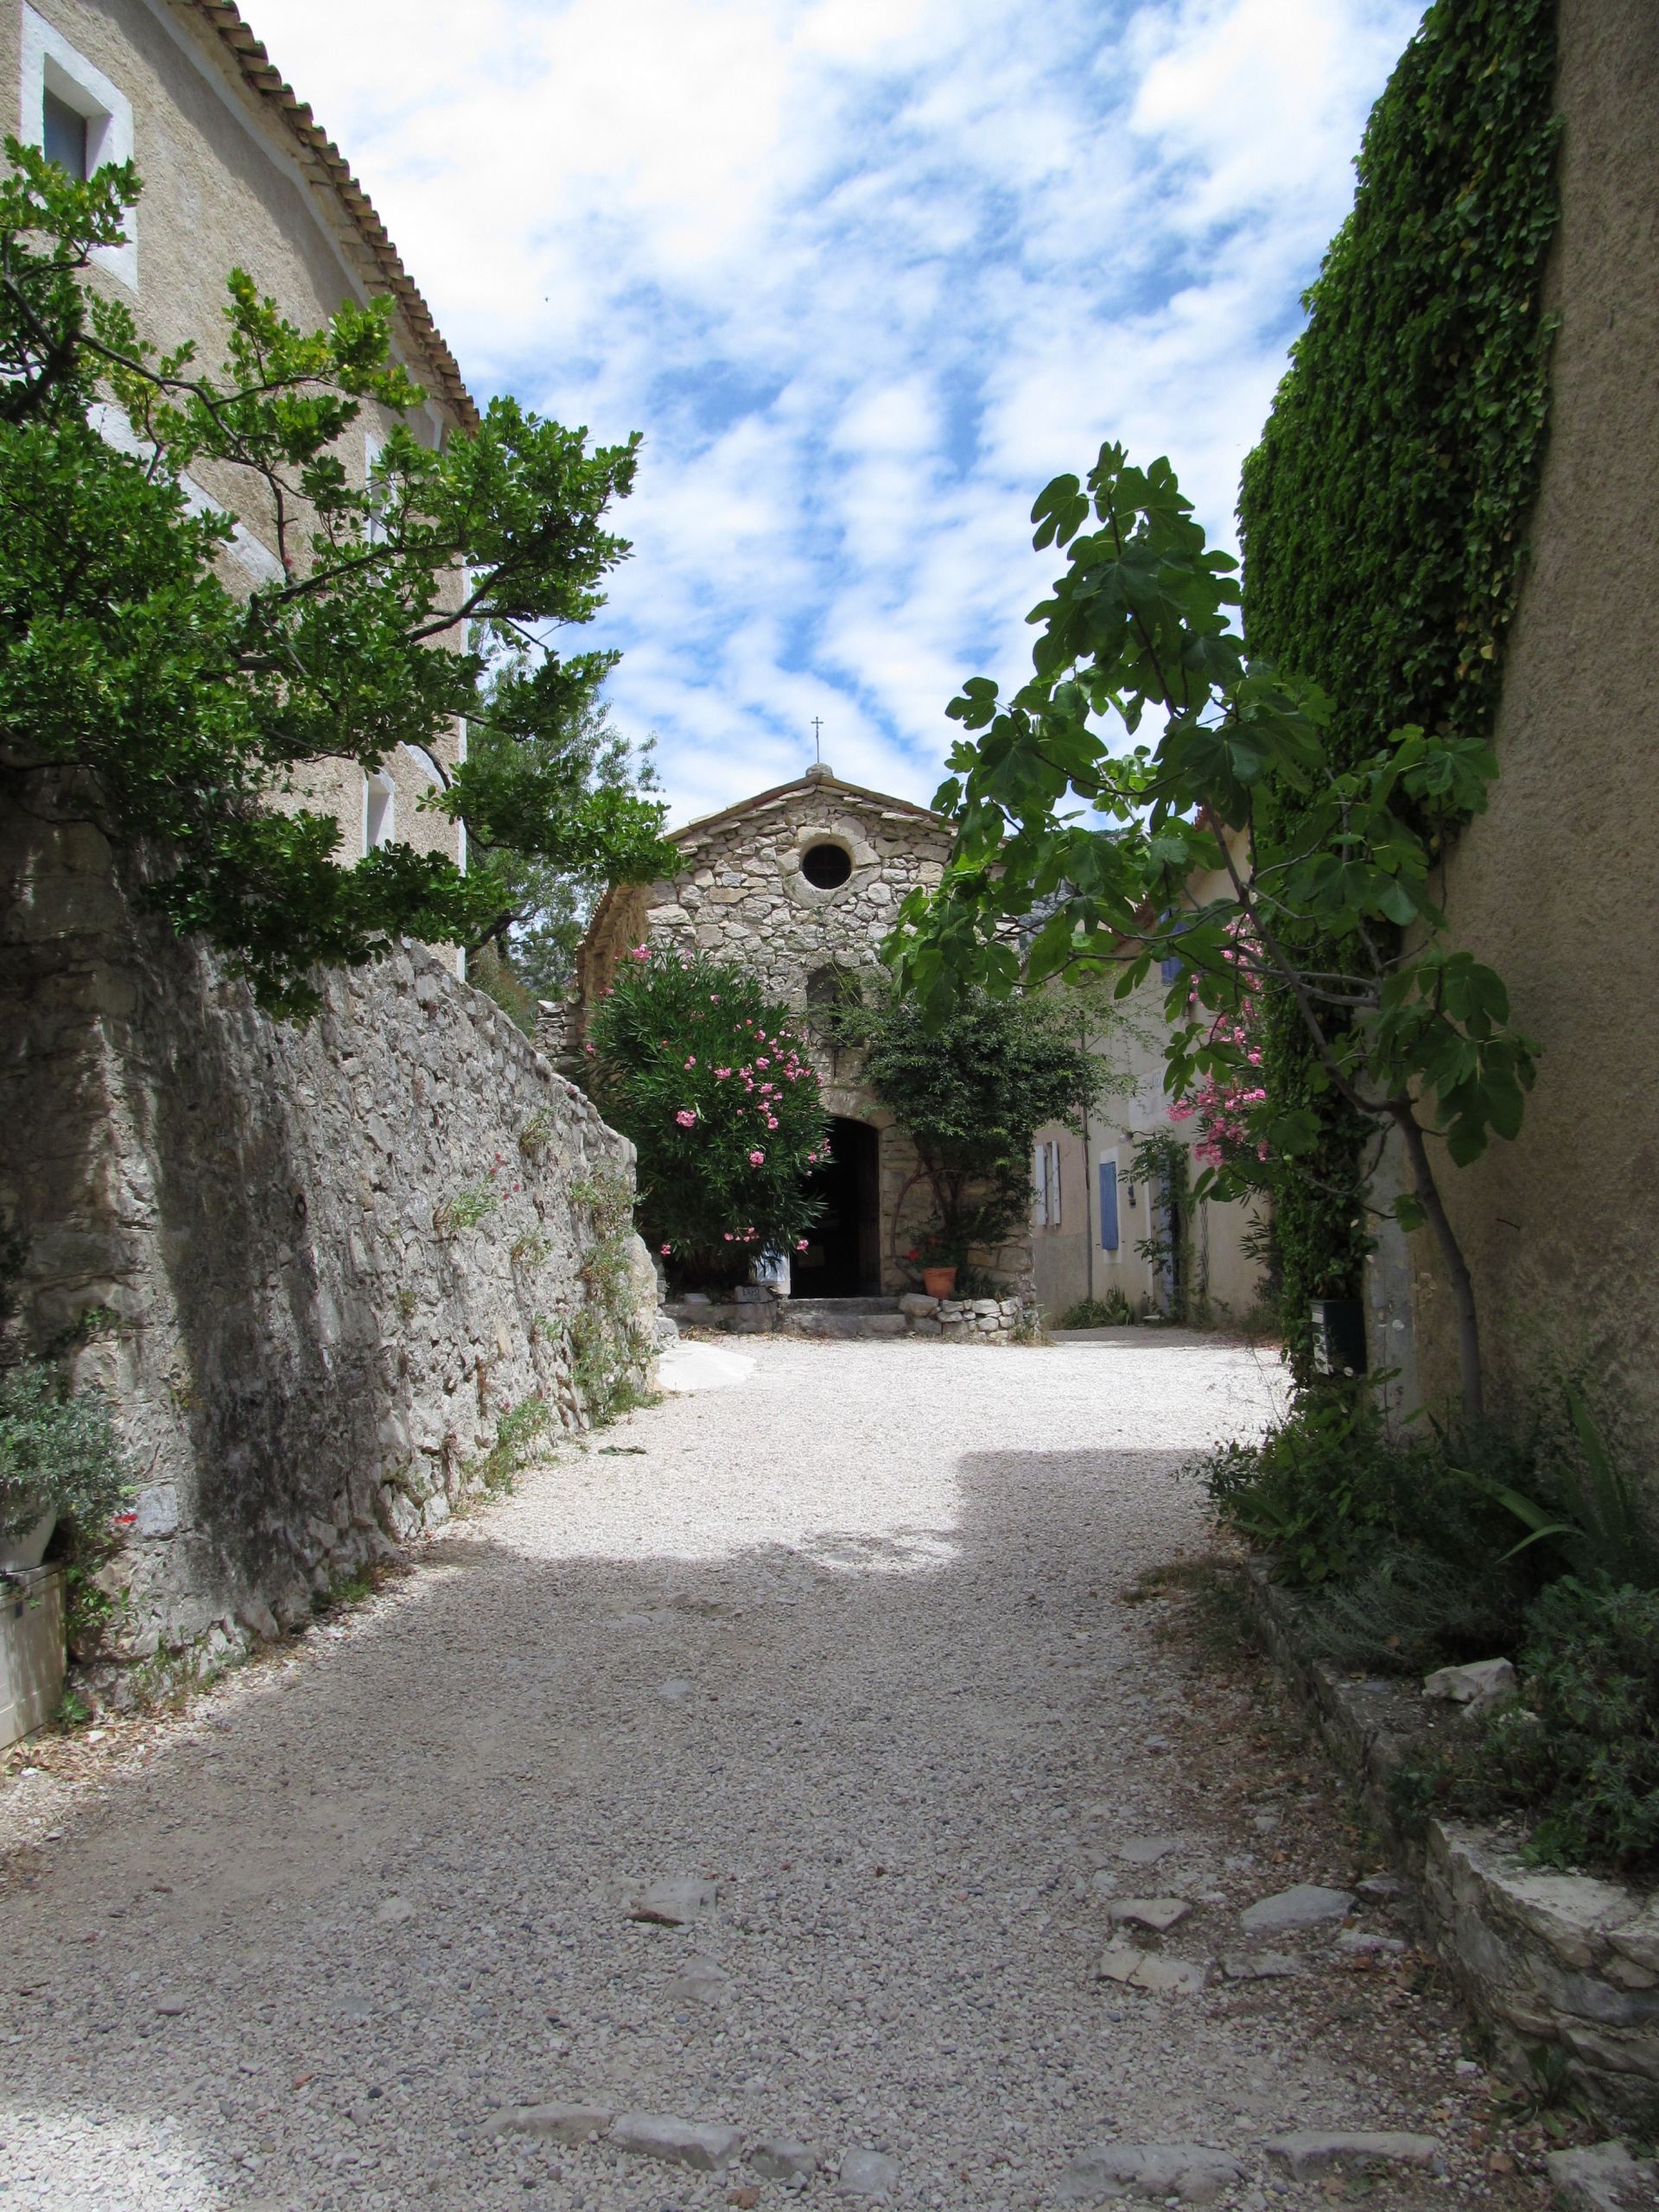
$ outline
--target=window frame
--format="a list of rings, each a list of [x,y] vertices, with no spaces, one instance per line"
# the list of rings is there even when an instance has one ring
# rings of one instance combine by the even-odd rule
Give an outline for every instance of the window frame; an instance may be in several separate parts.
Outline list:
[[[44,150],[44,100],[47,92],[85,118],[87,124],[86,161],[89,175],[104,167],[132,160],[135,149],[133,113],[130,103],[119,88],[28,3],[22,0],[20,80],[20,139]],[[130,207],[125,211],[126,244],[92,249],[92,262],[137,291],[139,282],[136,214]]]

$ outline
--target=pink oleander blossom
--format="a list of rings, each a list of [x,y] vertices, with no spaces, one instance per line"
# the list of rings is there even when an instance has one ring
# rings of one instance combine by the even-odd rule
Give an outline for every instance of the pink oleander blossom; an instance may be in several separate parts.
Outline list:
[[[697,1118],[695,1109],[683,1108],[677,1111],[674,1118],[680,1127],[689,1128],[694,1126]]]
[[[753,1166],[759,1167],[765,1164],[766,1155],[764,1150],[755,1149],[750,1151],[747,1156],[749,1164]]]

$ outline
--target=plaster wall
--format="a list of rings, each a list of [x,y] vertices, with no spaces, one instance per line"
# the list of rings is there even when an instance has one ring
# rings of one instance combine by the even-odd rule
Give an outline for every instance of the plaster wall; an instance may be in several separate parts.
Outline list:
[[[1125,1001],[1109,1001],[1111,1017],[1102,1022],[1079,997],[1079,1033],[1093,1023],[1089,1044],[1116,1078],[1114,1088],[1092,1111],[1087,1137],[1052,1124],[1038,1132],[1038,1141],[1056,1141],[1060,1147],[1061,1203],[1059,1224],[1033,1229],[1033,1268],[1038,1300],[1050,1323],[1086,1296],[1103,1300],[1116,1288],[1137,1313],[1160,1306],[1163,1297],[1157,1268],[1135,1248],[1155,1233],[1152,1191],[1129,1178],[1136,1146],[1154,1134],[1173,1133],[1190,1147],[1198,1135],[1195,1122],[1171,1123],[1163,1085],[1164,987],[1154,973]],[[1262,1270],[1243,1246],[1255,1217],[1249,1205],[1202,1202],[1196,1210],[1193,1238],[1196,1288],[1218,1321],[1240,1319],[1258,1304]],[[1103,1163],[1117,1169],[1118,1243],[1115,1250],[1103,1244],[1098,1189]]]
[[[384,290],[337,195],[308,173],[270,105],[251,94],[215,34],[179,0],[27,0],[35,15],[123,93],[132,107],[133,155],[145,188],[134,217],[136,283],[102,268],[92,278],[133,309],[143,335],[164,351],[193,341],[201,369],[216,376],[223,356],[226,277],[238,266],[302,329],[324,324],[345,301]],[[238,516],[253,539],[242,559],[226,558],[224,581],[245,590],[257,574],[276,574],[275,518],[264,493],[245,474],[200,464],[200,489]],[[429,766],[404,747],[385,765],[396,789],[396,836],[417,849],[461,856],[456,827],[418,804],[434,780]],[[40,123],[25,86],[26,0],[0,0],[0,111],[6,129],[38,141]],[[365,780],[355,763],[316,768],[286,803],[334,811],[342,826],[342,858],[362,855]],[[410,425],[422,442],[435,445],[456,420],[402,314],[394,316],[394,350],[429,396]],[[371,436],[382,439],[394,417],[369,403],[339,456],[350,476],[361,482]],[[447,738],[440,757],[448,766],[461,744],[459,731]]]
[[[1659,577],[1652,492],[1659,474],[1659,16],[1649,0],[1560,0],[1562,218],[1548,277],[1547,307],[1560,319],[1553,358],[1550,443],[1529,536],[1531,563],[1507,652],[1495,744],[1501,771],[1488,811],[1465,830],[1446,872],[1451,938],[1496,967],[1510,986],[1515,1020],[1542,1048],[1522,1137],[1445,1178],[1446,1201],[1471,1262],[1483,1321],[1489,1406],[1516,1424],[1556,1363],[1579,1368],[1625,1465],[1655,1487],[1659,1456],[1659,1031],[1649,1013],[1659,962],[1659,882],[1650,839],[1659,801],[1659,652],[1652,623]],[[1451,1401],[1458,1386],[1453,1319],[1429,1239],[1385,1252],[1372,1303],[1396,1340],[1406,1275],[1421,1391],[1431,1404]]]
[[[18,1331],[33,1349],[70,1344],[75,1380],[109,1386],[140,1483],[135,1520],[111,1579],[126,1603],[119,1647],[125,1658],[208,1659],[304,1617],[313,1592],[391,1544],[441,1524],[480,1478],[505,1414],[537,1399],[555,1428],[588,1421],[594,1345],[616,1370],[645,1371],[655,1318],[655,1278],[637,1238],[606,1231],[594,1210],[607,1185],[632,1197],[632,1151],[491,1002],[417,948],[325,982],[323,1011],[304,1029],[270,1022],[197,945],[180,944],[130,901],[96,831],[13,816],[0,823],[0,1213],[29,1240]],[[616,1272],[594,1266],[610,1233]]]

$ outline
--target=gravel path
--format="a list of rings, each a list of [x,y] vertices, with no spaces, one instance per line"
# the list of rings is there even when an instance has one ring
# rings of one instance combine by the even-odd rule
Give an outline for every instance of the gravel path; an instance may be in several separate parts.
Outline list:
[[[1195,2142],[1232,2153],[1244,2172],[1213,2202],[1250,2208],[1325,2197],[1265,2164],[1261,2139],[1287,2126],[1415,2128],[1466,2122],[1452,2015],[1335,1956],[1329,1925],[1281,1942],[1300,1975],[1157,1995],[1097,1978],[1113,1895],[1151,1889],[1194,1907],[1150,1952],[1199,1961],[1243,1948],[1239,1910],[1297,1879],[1352,1881],[1325,1779],[1273,1770],[1245,1677],[1221,1679],[1159,1619],[1170,1606],[1120,1602],[1141,1572],[1203,1545],[1198,1496],[1172,1472],[1192,1448],[1260,1422],[1277,1381],[1271,1361],[1209,1342],[1152,1338],[1083,1347],[988,1351],[916,1344],[759,1344],[747,1380],[648,1408],[525,1479],[517,1497],[456,1526],[404,1580],[169,1719],[112,1728],[72,1779],[49,1744],[0,1793],[0,1840],[12,1847],[0,1909],[0,2206],[79,2212],[435,2206],[646,2212],[792,2200],[746,2158],[718,2174],[491,2126],[513,2107],[555,2100],[795,2139],[825,2153],[803,2201],[828,2203],[844,2155],[881,2153],[861,2170],[902,2207],[1058,2207],[1068,2162],[1092,2144]],[[1521,2203],[1465,2162],[1449,2182],[1409,2173],[1377,2186],[1377,2205]],[[670,1877],[715,1886],[715,1901],[682,1928],[628,1918],[629,1900]],[[1384,1906],[1359,1924],[1388,1936]]]

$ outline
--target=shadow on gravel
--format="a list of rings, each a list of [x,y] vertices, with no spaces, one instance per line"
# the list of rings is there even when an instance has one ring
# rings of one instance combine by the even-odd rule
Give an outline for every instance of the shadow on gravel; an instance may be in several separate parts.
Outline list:
[[[536,2099],[620,2079],[644,2106],[850,2140],[851,2117],[821,2094],[787,1992],[819,2008],[823,2031],[867,2019],[881,2037],[881,2075],[918,2100],[912,2158],[964,2205],[943,2151],[1019,2110],[1023,2126],[1100,2069],[1094,2000],[1044,1952],[1042,1898],[1071,1877],[1052,1819],[1134,1638],[1119,1608],[1084,1653],[1072,1614],[1193,1540],[1200,1502],[1171,1484],[1179,1452],[1104,1449],[962,1456],[953,1515],[862,1525],[688,1560],[645,1544],[632,1556],[531,1554],[494,1535],[451,1534],[337,1640],[315,1629],[297,1666],[251,1670],[167,1735],[143,1777],[114,1777],[0,1897],[10,2204],[126,2209],[393,2205],[577,2204],[521,2193],[547,2148],[479,2148],[488,2100]],[[663,1965],[690,1942],[625,1917],[629,1882],[683,1871],[721,1878],[720,1939],[750,1959],[742,2018],[676,2014]],[[948,1845],[995,1853],[1015,1905],[982,1916],[986,1994],[963,2010],[958,1904],[942,1908],[930,1861]],[[640,2168],[640,2207],[682,2200]],[[896,1967],[901,1988],[883,2018],[866,2009]],[[769,2079],[764,2093],[743,2088],[759,2050]]]

